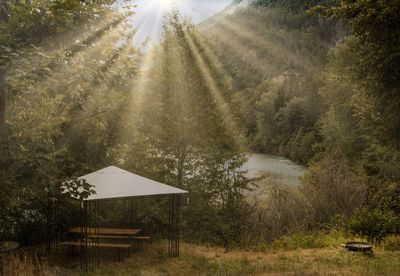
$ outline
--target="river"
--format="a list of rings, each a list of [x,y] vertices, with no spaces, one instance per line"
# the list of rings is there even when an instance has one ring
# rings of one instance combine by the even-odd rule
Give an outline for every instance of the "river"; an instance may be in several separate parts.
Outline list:
[[[299,165],[290,160],[286,158],[272,155],[264,154],[259,154],[253,153],[248,155],[248,161],[243,165],[243,169],[247,171],[247,176],[250,178],[261,176],[265,176],[269,178],[273,178],[276,184],[281,184],[293,187],[297,187],[300,183],[299,177],[303,176],[306,169],[306,166]]]

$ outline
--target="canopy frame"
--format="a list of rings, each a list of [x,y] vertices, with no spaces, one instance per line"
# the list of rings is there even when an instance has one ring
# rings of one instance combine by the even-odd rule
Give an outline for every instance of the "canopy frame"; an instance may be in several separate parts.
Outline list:
[[[132,225],[136,218],[137,206],[137,199],[142,198],[148,198],[156,196],[168,196],[169,205],[168,212],[168,257],[179,257],[180,237],[181,195],[189,192],[152,180],[142,177],[116,167],[112,166],[77,178],[85,180],[92,186],[96,193],[82,200],[81,201],[81,215],[80,226],[82,234],[80,240],[80,265],[82,270],[89,271],[99,267],[100,261],[99,245],[100,227],[100,203],[107,201],[122,200],[121,207],[122,220],[127,219],[127,223]],[[89,231],[90,217],[94,217],[94,236],[99,237],[92,240],[88,240]],[[114,184],[118,188],[125,188],[124,192],[110,193]],[[122,180],[121,184],[114,181]],[[126,215],[126,209],[130,209]],[[140,184],[134,182],[136,179]],[[156,192],[159,188],[159,193]],[[135,201],[135,206],[132,202]]]

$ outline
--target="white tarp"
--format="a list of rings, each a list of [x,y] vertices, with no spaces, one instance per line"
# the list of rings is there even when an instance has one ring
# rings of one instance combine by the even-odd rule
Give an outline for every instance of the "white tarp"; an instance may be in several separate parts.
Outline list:
[[[96,191],[96,194],[93,194],[84,200],[93,200],[143,196],[177,194],[187,193],[187,191],[170,186],[132,173],[114,166],[111,166],[80,177],[78,179],[85,179],[90,184],[94,186],[92,189]]]

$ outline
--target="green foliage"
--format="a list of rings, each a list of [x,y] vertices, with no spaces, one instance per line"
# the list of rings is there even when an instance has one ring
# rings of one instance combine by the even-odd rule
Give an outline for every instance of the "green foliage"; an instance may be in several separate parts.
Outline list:
[[[370,243],[378,244],[387,236],[393,233],[398,233],[400,225],[400,220],[398,216],[394,212],[388,211],[383,211],[378,209],[374,209],[370,210],[365,208],[363,208],[356,211],[353,215],[348,222],[347,229],[350,233],[356,236],[367,239]]]
[[[9,7],[10,18],[0,22],[0,59],[6,74],[5,87],[0,87],[0,95],[6,90],[8,105],[0,108],[6,108],[7,114],[5,127],[1,126],[0,140],[1,156],[1,174],[0,186],[8,193],[0,197],[1,223],[0,231],[1,239],[17,239],[24,244],[43,242],[44,236],[44,225],[55,217],[49,217],[47,213],[48,205],[61,203],[60,211],[65,217],[62,227],[66,228],[71,224],[77,224],[79,207],[70,202],[69,194],[60,195],[60,186],[65,180],[113,162],[114,156],[110,153],[114,144],[119,111],[127,105],[130,91],[128,82],[136,73],[136,65],[134,61],[139,53],[130,43],[133,33],[128,29],[129,23],[124,20],[128,14],[118,12],[111,7],[112,1],[71,1],[67,0],[39,1],[22,1]],[[86,197],[91,190],[87,183],[72,182],[75,195],[83,187],[78,196]]]
[[[75,198],[81,201],[84,199],[88,198],[91,194],[95,194],[96,192],[93,188],[94,186],[90,184],[84,179],[80,179],[74,178],[75,179],[68,180],[62,183],[61,188],[61,193],[65,194],[66,196]]]
[[[149,53],[156,62],[152,62],[139,81],[138,86],[143,91],[138,108],[132,111],[135,120],[127,120],[130,133],[125,142],[129,148],[125,164],[127,168],[135,172],[184,189],[189,191],[189,204],[183,207],[183,221],[184,237],[190,241],[218,243],[227,246],[238,243],[245,228],[245,219],[250,210],[244,195],[251,185],[241,169],[245,156],[241,148],[240,129],[235,128],[235,117],[230,117],[228,97],[230,92],[226,76],[217,70],[217,62],[208,53],[204,45],[207,41],[194,25],[177,13],[172,13],[164,23],[164,32],[161,45]],[[141,81],[146,81],[145,86]]]
[[[110,11],[109,5],[115,1],[106,0],[81,2],[72,0],[58,0],[54,1],[38,0],[33,1],[19,1],[15,4],[8,4],[8,19],[0,21],[0,56],[1,64],[5,65],[5,62],[25,54],[29,50],[31,45],[37,46],[45,40],[47,45],[51,41],[49,46],[54,46],[55,41],[54,38],[58,38],[62,35],[70,35],[72,31],[80,29],[90,30],[90,25],[103,21],[105,17],[106,13]]]
[[[313,9],[312,13],[319,13],[327,17],[346,20],[351,28],[352,35],[331,50],[329,56],[329,61],[324,78],[324,86],[320,89],[328,110],[320,122],[322,129],[323,141],[322,146],[329,153],[333,149],[342,151],[355,168],[362,166],[367,174],[367,201],[370,209],[384,211],[373,211],[371,216],[377,216],[381,212],[385,219],[390,219],[384,216],[394,211],[398,216],[398,190],[400,178],[398,173],[399,139],[398,132],[400,121],[396,113],[400,105],[398,85],[400,74],[398,69],[399,37],[399,30],[393,26],[398,25],[400,16],[399,1],[345,1],[341,1],[332,7],[318,7]],[[371,231],[372,239],[379,241],[382,235],[387,235],[385,226],[376,226],[377,233],[373,233],[374,224],[368,225],[367,216],[365,220],[365,228]]]
[[[400,123],[399,117],[394,115],[398,109],[400,104],[398,84],[400,80],[399,61],[400,30],[396,26],[400,25],[400,3],[398,0],[392,1],[342,1],[332,8],[316,7],[313,12],[318,12],[327,17],[340,18],[346,19],[351,27],[353,35],[359,40],[351,50],[357,58],[355,64],[350,68],[354,71],[356,83],[355,85],[363,94],[368,95],[373,102],[373,109],[381,118],[378,123],[373,120],[363,120],[363,124],[380,129],[377,133],[381,141],[385,143],[393,143],[393,146],[398,147],[399,136],[398,127]]]
[[[233,94],[232,101],[234,105],[238,107],[237,112],[242,123],[246,128],[248,141],[253,151],[277,154],[288,157],[299,163],[306,164],[318,153],[318,148],[314,146],[321,140],[317,123],[322,111],[322,100],[318,93],[321,82],[319,74],[326,62],[326,53],[336,40],[343,36],[343,29],[340,23],[335,24],[331,21],[318,20],[316,16],[307,15],[305,10],[314,4],[314,1],[256,1],[255,5],[239,8],[232,14],[222,14],[208,21],[204,26],[212,46],[227,73],[232,79]]]
[[[309,8],[313,7],[319,4],[328,4],[332,1],[328,0],[304,0],[300,1],[284,0],[252,0],[252,4],[256,6],[271,7],[277,6],[285,8],[296,11],[297,10],[305,10]]]

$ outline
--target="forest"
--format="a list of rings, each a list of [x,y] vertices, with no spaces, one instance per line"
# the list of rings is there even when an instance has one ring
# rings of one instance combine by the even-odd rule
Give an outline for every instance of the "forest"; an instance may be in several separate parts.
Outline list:
[[[65,185],[83,200],[95,192],[95,188],[76,177],[113,165],[141,176],[188,191],[182,202],[180,224],[183,256],[176,260],[162,260],[161,264],[151,264],[152,254],[145,248],[134,257],[139,259],[97,271],[101,275],[221,275],[257,275],[268,272],[307,275],[397,275],[400,259],[400,0],[235,0],[224,10],[197,24],[175,8],[163,17],[161,40],[156,45],[134,43],[138,29],[131,24],[137,8],[128,1],[102,0],[1,0],[0,8],[0,241],[17,241],[22,248],[36,248],[46,244],[54,214],[49,214],[49,206],[59,206],[57,215],[63,218],[57,227],[57,236],[64,240],[70,228],[79,224],[81,206],[72,202],[69,194],[64,193]],[[250,179],[244,166],[251,152],[285,157],[306,168],[298,186],[283,185],[274,175],[263,174]],[[151,248],[163,243],[169,217],[162,215],[165,201],[149,199],[138,213],[138,220],[156,233]],[[19,265],[4,263],[0,275],[71,275],[77,271],[59,269],[59,260],[48,259],[43,252],[43,263],[24,273],[11,272]],[[377,252],[373,257],[356,256],[349,257],[339,250],[340,244],[353,240],[371,244]],[[101,219],[110,225],[123,204],[107,205],[107,211]],[[304,261],[302,254],[316,254],[315,259]],[[277,251],[281,255],[277,261],[271,255]],[[336,254],[333,263],[327,262],[332,254]],[[264,194],[257,191],[260,186],[266,187]],[[261,252],[266,255],[250,260]]]

